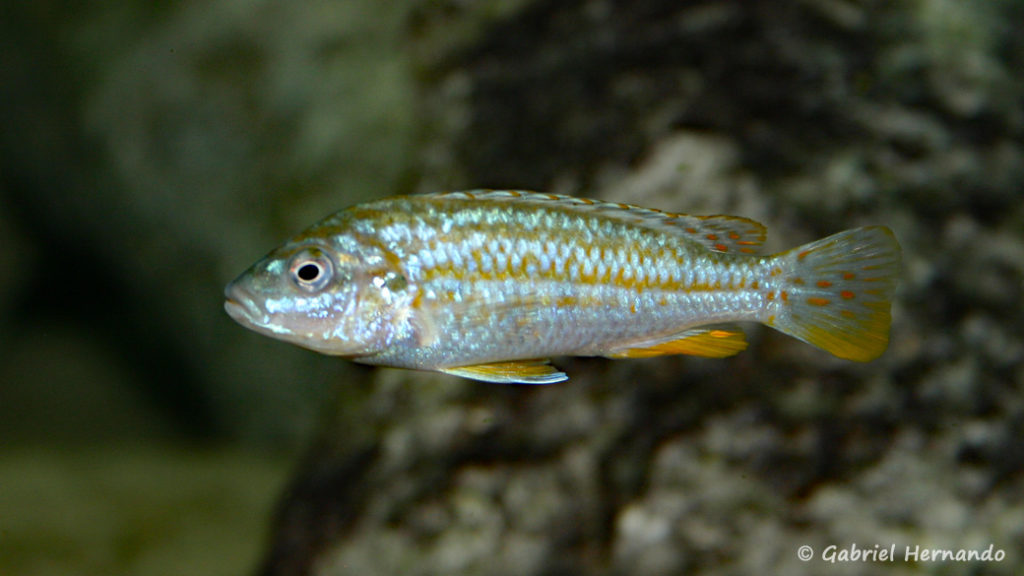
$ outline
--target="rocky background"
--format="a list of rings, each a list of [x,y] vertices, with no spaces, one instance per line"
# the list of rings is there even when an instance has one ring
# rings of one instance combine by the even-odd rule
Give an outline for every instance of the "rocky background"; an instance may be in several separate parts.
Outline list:
[[[0,24],[0,408],[0,572],[7,574],[122,574],[404,575],[936,574],[1018,574],[1024,564],[1024,115],[1024,4],[997,0],[795,0],[776,2],[645,0],[371,1],[306,2],[218,0],[180,3],[26,3],[3,8]],[[905,268],[888,354],[866,365],[843,362],[767,329],[748,327],[751,348],[733,359],[558,360],[572,380],[551,387],[493,386],[436,375],[360,367],[258,337],[233,324],[221,311],[222,285],[275,244],[316,219],[353,202],[394,194],[472,187],[526,188],[604,198],[682,212],[742,214],[767,224],[770,248],[782,249],[858,224],[887,224],[903,244]],[[905,547],[984,551],[991,546],[1006,558],[984,563],[902,561]],[[828,563],[820,557],[830,544],[845,550],[897,547],[897,561]],[[810,562],[797,557],[804,544],[816,553]]]

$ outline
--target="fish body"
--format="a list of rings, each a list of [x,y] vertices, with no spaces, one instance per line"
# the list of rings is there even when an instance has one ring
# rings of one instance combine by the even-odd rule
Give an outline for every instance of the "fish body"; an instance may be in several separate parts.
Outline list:
[[[692,216],[574,197],[514,191],[472,191],[397,197],[357,205],[332,215],[282,245],[227,286],[225,307],[232,319],[257,332],[327,354],[348,357],[361,363],[444,372],[491,382],[550,383],[568,378],[548,363],[552,356],[572,355],[632,358],[674,354],[725,357],[743,350],[747,342],[732,322],[751,321],[766,324],[843,358],[865,362],[881,355],[888,343],[890,305],[900,267],[900,247],[887,227],[855,228],[777,255],[760,254],[766,231],[760,223],[734,216]]]

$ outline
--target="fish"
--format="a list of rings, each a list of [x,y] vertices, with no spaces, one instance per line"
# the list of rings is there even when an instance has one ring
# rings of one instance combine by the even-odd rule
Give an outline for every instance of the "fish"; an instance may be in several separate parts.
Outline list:
[[[567,375],[550,363],[555,356],[593,356],[628,359],[681,354],[712,358],[727,358],[747,348],[747,340],[737,322],[759,322],[846,360],[865,362],[878,358],[888,347],[892,302],[900,274],[901,249],[891,229],[883,226],[856,227],[781,253],[763,254],[766,227],[750,219],[726,215],[695,216],[571,196],[511,190],[473,190],[392,197],[358,204],[331,215],[270,252],[225,288],[225,310],[234,321],[258,333],[318,352],[372,365],[439,372],[485,382],[547,384],[567,380]]]

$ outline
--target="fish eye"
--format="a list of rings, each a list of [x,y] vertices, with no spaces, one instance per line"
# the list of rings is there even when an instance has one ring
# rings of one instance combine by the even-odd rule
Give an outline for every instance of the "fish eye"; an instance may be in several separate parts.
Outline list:
[[[295,255],[291,261],[290,272],[293,282],[303,290],[314,292],[323,289],[330,281],[333,275],[333,263],[322,251],[315,249],[308,249]]]
[[[296,274],[299,279],[305,282],[313,282],[319,277],[322,272],[322,266],[318,263],[312,262],[308,262],[303,264],[297,269]]]

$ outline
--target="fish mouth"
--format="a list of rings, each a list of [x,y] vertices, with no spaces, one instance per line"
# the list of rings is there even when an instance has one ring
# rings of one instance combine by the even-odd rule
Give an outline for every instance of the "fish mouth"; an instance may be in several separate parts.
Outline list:
[[[230,283],[225,289],[224,298],[225,296],[224,308],[227,314],[235,321],[245,326],[261,326],[266,323],[267,319],[264,313],[258,307],[249,293],[240,286],[234,283]]]

